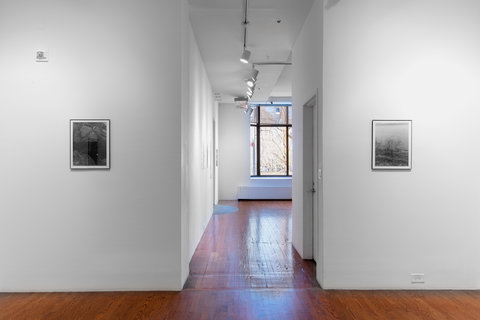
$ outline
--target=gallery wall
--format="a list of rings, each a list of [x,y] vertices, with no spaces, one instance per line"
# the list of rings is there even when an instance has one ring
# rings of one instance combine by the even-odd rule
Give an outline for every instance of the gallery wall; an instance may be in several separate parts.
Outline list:
[[[215,200],[214,182],[217,179],[215,173],[216,168],[213,154],[215,149],[213,134],[219,130],[214,130],[214,120],[216,127],[218,106],[214,99],[210,82],[190,23],[188,19],[188,7],[185,13],[184,37],[183,56],[184,61],[183,68],[184,100],[182,105],[182,225],[183,241],[186,241],[186,245],[182,250],[182,281],[185,281],[189,273],[189,263],[213,212],[213,207]]]
[[[219,140],[219,200],[237,200],[239,195],[239,187],[262,187],[262,195],[267,198],[284,198],[284,189],[291,189],[291,178],[250,178],[250,125],[248,116],[244,113],[243,109],[237,108],[235,104],[221,103],[218,108],[219,118],[218,124]]]
[[[323,39],[323,7],[320,1],[316,1],[313,5],[305,23],[295,43],[292,54],[293,65],[292,70],[293,127],[293,161],[295,169],[292,184],[293,201],[292,206],[292,237],[293,245],[303,259],[313,259],[312,212],[304,212],[303,203],[304,190],[303,171],[303,115],[304,105],[317,95],[318,105],[315,113],[318,117],[317,123],[321,123],[322,87],[322,59],[323,53],[322,49]],[[317,274],[322,274],[323,266],[321,259],[324,252],[320,252],[317,264]],[[315,201],[320,204],[317,198],[320,194],[322,181],[317,179],[317,193],[314,193]],[[318,168],[322,168],[322,161],[321,150],[319,150],[318,161]],[[323,210],[319,210],[319,226],[323,219],[322,214]],[[320,243],[323,238],[322,230],[320,226]],[[304,188],[310,190],[311,184]],[[320,251],[324,246],[319,243]]]
[[[0,127],[0,164],[4,169],[0,175],[0,291],[177,290],[182,287],[180,262],[181,144],[181,22],[182,3],[176,0],[154,1],[150,0],[92,1],[19,0],[2,3],[0,9],[0,35],[2,51],[0,62],[0,117],[3,121]],[[69,170],[69,119],[104,118],[111,120],[111,170]],[[50,62],[35,63],[34,52],[38,49],[50,50]]]
[[[480,82],[480,21],[478,17],[480,2],[469,0],[452,1],[440,0],[406,1],[394,0],[326,1],[324,32],[324,199],[324,263],[323,288],[426,289],[480,289],[479,226],[480,194],[476,180],[480,177],[478,139],[480,128],[478,124],[480,97],[478,86]],[[373,119],[413,120],[413,168],[408,171],[371,171],[371,123]],[[323,62],[318,57],[310,56],[307,64],[297,65],[296,77]],[[298,93],[314,90],[315,83],[303,83],[293,91],[294,99]],[[424,274],[424,283],[415,284],[411,282],[412,273]],[[304,49],[308,46],[305,42],[293,52]],[[309,36],[309,41],[320,41],[317,36]]]

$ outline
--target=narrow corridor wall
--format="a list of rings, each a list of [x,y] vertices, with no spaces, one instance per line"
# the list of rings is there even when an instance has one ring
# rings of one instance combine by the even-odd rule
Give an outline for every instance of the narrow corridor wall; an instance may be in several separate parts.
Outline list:
[[[182,112],[182,242],[182,283],[189,275],[189,263],[202,236],[212,214],[215,200],[215,193],[214,186],[217,179],[215,161],[213,154],[216,147],[214,143],[214,133],[218,131],[214,129],[214,123],[218,123],[217,114],[218,105],[214,98],[210,82],[188,16],[188,3],[185,2],[183,32],[183,58],[182,81],[183,89]]]

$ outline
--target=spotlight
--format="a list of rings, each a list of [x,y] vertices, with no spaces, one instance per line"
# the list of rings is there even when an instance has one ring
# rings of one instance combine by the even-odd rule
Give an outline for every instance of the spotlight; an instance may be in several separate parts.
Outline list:
[[[251,79],[255,82],[256,82],[258,77],[259,71],[257,69],[253,69]]]
[[[248,64],[250,57],[251,53],[248,49],[247,51],[245,48],[240,59],[241,62],[247,64]]]
[[[245,81],[248,87],[250,87],[250,88],[254,86],[255,85],[255,81],[251,79],[249,79]]]

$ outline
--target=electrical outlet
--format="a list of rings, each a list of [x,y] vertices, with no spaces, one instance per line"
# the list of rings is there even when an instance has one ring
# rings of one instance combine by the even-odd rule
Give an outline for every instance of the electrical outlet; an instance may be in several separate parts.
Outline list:
[[[412,285],[413,284],[421,284],[425,283],[425,274],[423,273],[411,273],[410,276]]]

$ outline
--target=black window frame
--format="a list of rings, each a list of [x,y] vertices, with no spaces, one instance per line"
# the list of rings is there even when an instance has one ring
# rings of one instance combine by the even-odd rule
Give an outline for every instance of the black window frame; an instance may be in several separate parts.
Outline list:
[[[252,123],[250,118],[249,120],[250,124],[250,128],[255,127],[256,133],[256,175],[252,175],[249,177],[256,178],[265,178],[292,177],[290,173],[289,159],[290,157],[289,133],[289,129],[293,127],[289,120],[289,109],[293,106],[290,104],[283,104],[264,104],[256,105],[254,109],[253,108],[253,113],[256,113],[256,123]],[[261,137],[260,139],[261,132],[261,128],[265,127],[275,127],[286,128],[286,133],[285,137],[286,141],[286,175],[262,175],[260,170],[261,158]],[[286,124],[261,124],[260,111],[261,107],[279,107],[287,109],[286,114]],[[250,172],[252,169],[250,167]]]

